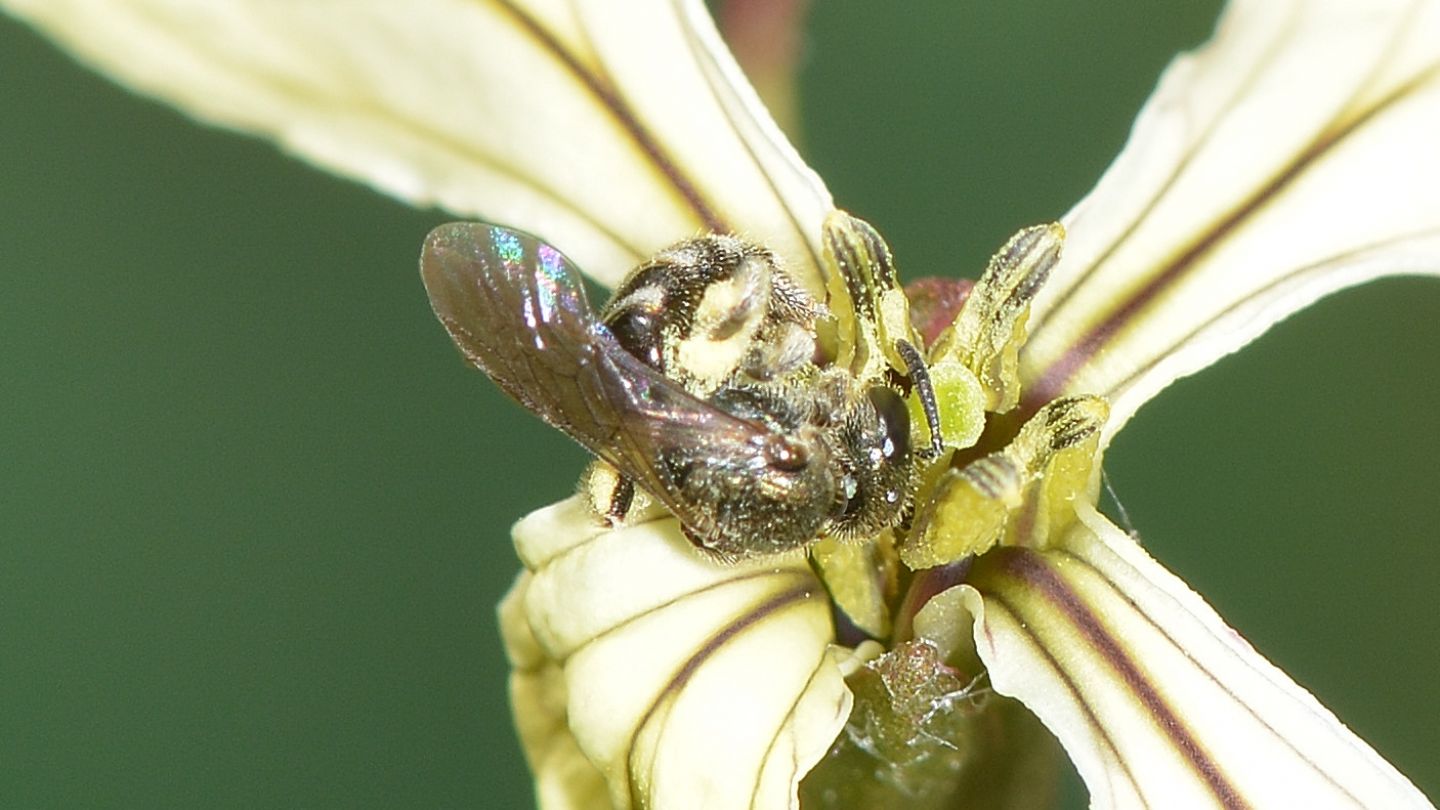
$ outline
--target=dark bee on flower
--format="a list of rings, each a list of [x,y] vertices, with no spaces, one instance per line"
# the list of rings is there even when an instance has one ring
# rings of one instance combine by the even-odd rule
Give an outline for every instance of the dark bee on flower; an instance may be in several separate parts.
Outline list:
[[[713,235],[679,242],[632,271],[599,314],[590,306],[577,268],[556,249],[524,233],[479,223],[454,223],[435,229],[425,241],[421,271],[433,308],[464,357],[522,405],[584,446],[618,474],[600,510],[615,520],[626,516],[636,486],[669,509],[695,546],[725,560],[800,549],[821,536],[865,537],[900,522],[909,510],[915,470],[909,415],[892,371],[856,374],[853,365],[836,363],[819,335],[832,319],[827,309],[786,275],[771,252],[733,236]]]

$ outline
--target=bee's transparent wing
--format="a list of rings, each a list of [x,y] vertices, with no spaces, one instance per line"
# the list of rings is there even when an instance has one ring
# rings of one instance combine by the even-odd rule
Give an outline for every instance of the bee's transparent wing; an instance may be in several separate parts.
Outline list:
[[[578,269],[553,247],[529,235],[478,223],[454,223],[438,228],[427,238],[421,260],[422,275],[435,312],[467,360],[492,378],[509,396],[613,465],[665,503],[690,527],[704,530],[712,521],[706,511],[679,495],[678,483],[659,459],[677,448],[705,447],[707,457],[739,461],[748,466],[762,465],[768,429],[720,410],[699,399],[624,350],[599,321],[586,296]]]
[[[563,247],[595,279],[613,285],[627,270],[666,245],[705,230],[732,231],[772,247],[810,291],[819,293],[819,225],[831,207],[829,193],[777,129],[725,49],[701,0],[635,0],[621,4],[494,0],[304,0],[0,0],[0,7],[30,23],[109,76],[203,120],[272,139],[301,157],[419,205],[437,205],[464,217],[514,224]]]

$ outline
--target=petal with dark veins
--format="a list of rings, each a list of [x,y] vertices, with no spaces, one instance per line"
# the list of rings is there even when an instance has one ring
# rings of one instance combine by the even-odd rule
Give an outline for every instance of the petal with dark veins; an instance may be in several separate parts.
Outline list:
[[[1137,408],[1166,385],[1241,347],[1277,321],[1326,294],[1386,274],[1440,274],[1440,54],[1440,6],[1427,0],[1388,0],[1360,3],[1337,0],[1239,0],[1229,5],[1210,44],[1171,63],[1137,121],[1128,144],[1093,192],[1063,218],[1068,234],[1063,257],[1034,303],[1029,341],[1020,355],[1025,408],[1033,411],[1060,394],[1098,394],[1112,401],[1107,437],[1117,431]]]
[[[732,566],[717,566],[690,547],[669,517],[610,532],[598,528],[581,499],[574,498],[530,515],[515,527],[516,546],[533,571],[502,616],[513,650],[542,652],[525,658],[538,694],[517,695],[517,713],[558,701],[563,707],[564,723],[537,723],[538,732],[524,735],[533,762],[541,751],[554,766],[553,781],[569,786],[574,761],[565,755],[572,740],[605,779],[615,807],[795,808],[797,782],[821,758],[843,726],[852,702],[841,668],[846,652],[834,647],[829,598],[802,555]],[[544,683],[547,664],[561,680]]]
[[[112,78],[205,121],[272,139],[300,157],[419,205],[436,205],[462,216],[522,228],[555,244],[600,282],[612,285],[631,267],[679,239],[709,230],[741,234],[775,249],[803,283],[820,293],[819,225],[832,206],[828,191],[781,134],[738,69],[699,0],[637,0],[618,13],[612,5],[523,0],[312,1],[206,0],[2,0],[0,7],[30,23]]]
[[[1259,808],[1278,807],[1430,808],[1427,798],[1307,693],[1247,644],[1203,600],[1094,509],[1082,503],[1078,519],[1059,546],[1045,551],[1005,547],[977,559],[960,593],[976,618],[975,641],[997,692],[1023,701],[1059,738],[1091,791],[1094,808],[1186,807]]]

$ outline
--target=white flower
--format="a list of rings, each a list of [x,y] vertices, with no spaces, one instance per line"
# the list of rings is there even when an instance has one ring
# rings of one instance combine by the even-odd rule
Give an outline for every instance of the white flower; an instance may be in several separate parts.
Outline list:
[[[406,198],[542,234],[604,283],[672,241],[702,230],[734,230],[773,247],[806,286],[821,292],[821,222],[833,206],[828,193],[779,134],[723,49],[698,1],[326,3],[8,0],[6,5],[121,81],[217,123],[270,136],[303,157]],[[1095,394],[1109,401],[1109,415],[1082,459],[1088,466],[1137,408],[1167,384],[1242,346],[1274,322],[1328,292],[1385,274],[1440,271],[1440,6],[1429,2],[1241,2],[1228,9],[1213,42],[1169,67],[1122,154],[1094,192],[1065,217],[1065,253],[1033,306],[1018,373],[1024,415],[1066,394]],[[502,612],[512,659],[518,724],[546,807],[792,807],[797,784],[839,736],[853,701],[844,679],[877,650],[836,647],[825,585],[803,557],[720,568],[696,557],[666,519],[602,533],[572,500],[527,517],[515,530],[526,569]],[[1092,508],[1096,486],[1087,466],[1046,502],[1045,519],[1012,524],[1000,546],[983,548],[914,619],[913,631],[950,654],[972,642],[996,692],[1018,698],[1061,739],[1099,806],[1429,807],[1417,790],[1315,701],[1236,636],[1203,601]],[[973,641],[957,635],[973,616]]]

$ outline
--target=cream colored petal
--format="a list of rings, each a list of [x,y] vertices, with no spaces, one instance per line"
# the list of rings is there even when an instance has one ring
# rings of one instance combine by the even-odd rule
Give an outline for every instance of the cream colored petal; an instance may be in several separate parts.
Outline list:
[[[1032,410],[1059,393],[1099,393],[1112,398],[1112,432],[1160,388],[1240,347],[1278,320],[1328,292],[1388,273],[1440,273],[1440,21],[1440,3],[1406,0],[1239,0],[1229,6],[1210,44],[1173,62],[1137,121],[1129,143],[1096,189],[1063,219],[1068,232],[1064,255],[1036,302],[1022,359],[1026,404]]]
[[[1311,696],[1247,644],[1201,598],[1088,505],[1080,505],[1079,517],[1061,547],[1050,550],[999,549],[977,560],[962,593],[976,618],[975,639],[996,691],[1022,700],[1059,738],[1090,789],[1094,807],[1357,808],[1430,808],[1424,796]]]
[[[500,624],[512,670],[509,682],[510,699],[520,740],[535,780],[537,803],[546,810],[610,810],[611,804],[603,776],[580,750],[568,727],[566,707],[567,695],[563,671],[559,663],[548,658],[536,640],[524,615],[524,602],[531,575],[524,571],[499,606]]]
[[[619,808],[794,808],[798,780],[818,762],[843,727],[852,702],[840,668],[842,652],[833,647],[830,608],[826,595],[801,555],[757,564],[717,566],[693,551],[670,518],[613,531],[600,531],[578,497],[525,517],[515,528],[516,547],[533,572],[516,599],[535,646],[520,640],[511,649],[535,649],[562,671],[563,685],[551,684],[546,695],[562,694],[569,734],[607,781],[611,801]],[[561,742],[547,746],[560,764],[552,773],[569,766]],[[536,751],[529,731],[521,718],[527,751]]]
[[[817,290],[819,224],[831,207],[828,192],[780,134],[735,66],[699,0],[626,0],[609,3],[576,3],[560,0],[425,0],[403,3],[367,0],[2,0],[0,6],[23,18],[114,79],[210,122],[271,138],[299,156],[407,200],[531,231],[558,246],[601,282],[614,283],[628,268],[665,245],[707,230],[735,231],[771,245]]]

